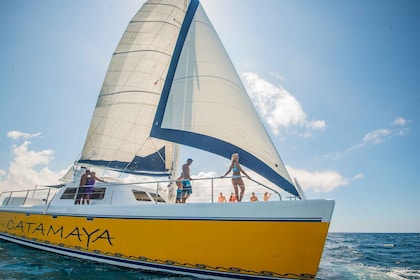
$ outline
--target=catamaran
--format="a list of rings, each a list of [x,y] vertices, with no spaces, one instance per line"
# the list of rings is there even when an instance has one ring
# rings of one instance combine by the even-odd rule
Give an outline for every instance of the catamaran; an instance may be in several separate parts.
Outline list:
[[[41,187],[25,191],[7,191],[0,194],[0,239],[59,254],[136,269],[174,273],[209,279],[312,279],[316,276],[334,207],[334,200],[307,199],[296,181],[292,180],[276,150],[214,28],[198,0],[148,0],[129,23],[113,55],[99,95],[81,155],[61,185]],[[229,180],[216,177],[203,179],[194,183],[206,184],[207,199],[175,204],[176,179],[179,175],[179,150],[184,146],[199,149],[227,159],[234,153],[239,153],[241,165],[258,174],[272,185],[245,178],[247,189],[268,189],[278,197],[266,202],[215,203],[222,183],[229,185]],[[77,203],[84,191],[78,184],[85,169],[102,169],[112,174],[119,173],[144,178],[131,183],[107,177],[93,186],[89,205]],[[220,250],[220,244],[226,244],[230,250]],[[286,197],[280,192],[287,192],[290,197]]]

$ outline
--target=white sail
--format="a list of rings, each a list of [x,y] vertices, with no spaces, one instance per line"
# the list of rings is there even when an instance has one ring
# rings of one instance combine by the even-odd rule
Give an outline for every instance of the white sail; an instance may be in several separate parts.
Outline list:
[[[220,40],[198,0],[190,1],[147,1],[130,23],[114,54],[99,97],[80,162],[104,166],[129,172],[153,174],[168,174],[173,164],[173,142],[201,149],[228,158],[234,153],[239,153],[243,165],[253,170],[287,191],[298,196],[297,192],[243,85]]]
[[[128,172],[142,172],[150,174],[166,173],[172,166],[172,156],[173,148],[171,143],[149,137],[150,129],[152,124],[172,55],[187,8],[186,1],[162,1],[158,3],[146,2],[129,24],[112,57],[96,106],[83,151],[79,162],[105,166],[111,168],[124,170]]]
[[[186,145],[202,149],[229,158],[234,153],[239,152],[241,159],[241,163],[257,172],[289,192],[298,195],[290,177],[263,125],[234,67],[217,34],[200,4],[198,4],[195,11],[191,12],[192,3],[184,21],[183,27],[174,54],[173,65],[170,69],[155,122],[155,127],[151,135]]]

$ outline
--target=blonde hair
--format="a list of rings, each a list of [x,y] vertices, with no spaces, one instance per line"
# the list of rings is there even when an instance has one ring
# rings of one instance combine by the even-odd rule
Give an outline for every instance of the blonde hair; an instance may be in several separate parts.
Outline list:
[[[233,164],[233,161],[239,157],[239,154],[238,153],[233,153],[231,156],[231,160]]]

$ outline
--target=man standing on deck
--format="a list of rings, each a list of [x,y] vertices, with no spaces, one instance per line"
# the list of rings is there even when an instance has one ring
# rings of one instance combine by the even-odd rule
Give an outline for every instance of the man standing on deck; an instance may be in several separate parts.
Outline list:
[[[182,185],[182,203],[185,203],[188,198],[192,193],[192,189],[191,182],[192,179],[190,175],[190,165],[191,165],[193,161],[190,157],[182,167],[183,178]]]
[[[84,196],[84,187],[86,184],[87,178],[89,174],[90,177],[90,170],[86,169],[85,174],[82,175],[80,181],[79,186],[77,190],[77,195],[76,199],[75,204],[80,204],[81,201],[83,196]]]

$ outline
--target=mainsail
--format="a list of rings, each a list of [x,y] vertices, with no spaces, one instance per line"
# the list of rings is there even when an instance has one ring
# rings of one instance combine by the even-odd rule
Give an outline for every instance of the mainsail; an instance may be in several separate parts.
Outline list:
[[[239,153],[241,164],[255,171],[286,191],[298,196],[296,189],[252,103],[230,59],[199,1],[195,0],[181,1],[147,1],[130,23],[114,54],[99,97],[80,162],[106,166],[131,172],[151,174],[170,172],[173,155],[173,142],[197,148],[228,158],[234,153]]]
[[[138,12],[129,24],[112,57],[96,106],[82,153],[79,162],[102,166],[131,173],[138,173],[150,175],[162,175],[169,174],[172,167],[173,149],[173,143],[162,140],[150,138],[150,131],[174,49],[185,14],[187,7],[185,1],[166,1],[167,3],[155,3],[149,0]]]

